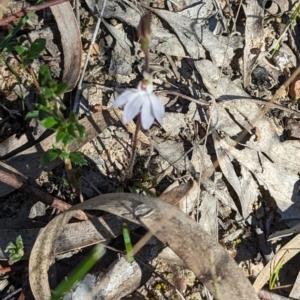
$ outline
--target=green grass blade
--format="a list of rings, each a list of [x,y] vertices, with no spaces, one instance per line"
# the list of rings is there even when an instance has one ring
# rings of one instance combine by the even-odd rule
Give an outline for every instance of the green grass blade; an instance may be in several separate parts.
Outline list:
[[[62,281],[56,288],[53,292],[50,300],[58,300],[66,294],[72,287],[75,283],[82,279],[104,254],[105,252],[104,246],[101,244],[97,244],[92,250],[86,258],[82,260],[76,268],[71,272],[67,278],[67,280]]]
[[[127,256],[127,260],[130,264],[131,263],[134,261],[134,256],[133,249],[131,241],[130,234],[128,227],[126,223],[123,223],[123,234],[124,240]]]
[[[31,12],[29,13],[21,19],[14,29],[10,32],[9,33],[5,38],[5,39],[0,42],[0,52],[7,44],[17,33],[22,27],[34,14],[34,12]]]

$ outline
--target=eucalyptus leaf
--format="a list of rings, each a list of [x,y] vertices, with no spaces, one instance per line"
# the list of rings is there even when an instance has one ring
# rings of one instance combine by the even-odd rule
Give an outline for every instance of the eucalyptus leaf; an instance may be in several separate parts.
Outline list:
[[[25,117],[26,120],[32,118],[37,118],[39,115],[39,111],[37,110],[33,110],[35,111],[28,112]]]
[[[71,152],[69,156],[70,160],[74,163],[76,163],[76,164],[81,166],[86,165],[87,165],[87,162],[83,155],[79,152]]]
[[[55,160],[59,155],[61,150],[56,148],[52,148],[52,149],[47,150],[43,155],[40,161],[40,166],[43,166],[50,162]]]
[[[30,47],[27,51],[27,54],[28,58],[34,59],[38,57],[43,50],[45,49],[46,43],[46,39],[42,38],[38,38],[40,39],[37,39],[32,43]]]
[[[59,122],[56,118],[52,117],[48,117],[44,119],[41,122],[44,127],[48,129],[55,129],[59,123]]]

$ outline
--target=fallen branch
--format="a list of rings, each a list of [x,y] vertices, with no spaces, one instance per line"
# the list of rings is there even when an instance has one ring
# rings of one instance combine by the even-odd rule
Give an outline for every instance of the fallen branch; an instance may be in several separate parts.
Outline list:
[[[60,200],[53,196],[46,193],[39,189],[34,187],[26,182],[20,176],[15,174],[9,173],[3,170],[0,170],[0,181],[21,191],[31,195],[37,199],[45,204],[50,206],[56,208],[61,211],[64,211],[72,207],[71,205],[61,200]],[[80,220],[88,220],[88,218],[84,212],[80,211],[79,211],[73,216]]]
[[[0,26],[3,26],[10,22],[14,21],[15,19],[20,18],[24,16],[30,12],[33,12],[41,10],[45,8],[59,4],[64,2],[68,2],[71,0],[52,0],[48,1],[39,5],[33,6],[27,8],[23,8],[23,9],[19,11],[0,20]]]

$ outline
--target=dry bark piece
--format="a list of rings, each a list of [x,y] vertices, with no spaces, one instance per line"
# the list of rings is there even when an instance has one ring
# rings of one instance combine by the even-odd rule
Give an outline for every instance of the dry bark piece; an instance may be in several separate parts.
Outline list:
[[[150,230],[149,237],[153,234],[162,242],[168,245],[186,264],[196,275],[200,281],[204,283],[214,297],[217,294],[220,300],[259,300],[254,292],[250,283],[244,276],[242,271],[234,261],[219,244],[212,240],[195,221],[192,220],[181,211],[174,207],[158,199],[140,195],[132,194],[119,194],[107,194],[96,197],[78,205],[67,212],[60,214],[47,225],[38,237],[31,253],[29,264],[29,272],[31,289],[36,300],[40,300],[48,299],[51,294],[48,279],[48,269],[53,261],[53,256],[54,243],[61,233],[64,227],[77,209],[102,210],[115,214],[132,222],[137,223]],[[138,213],[140,207],[147,207],[151,210],[150,214],[143,215]],[[141,246],[147,242],[148,238],[145,237],[146,241]]]
[[[126,34],[123,28],[119,29],[109,24],[103,19],[102,21],[105,26],[111,34],[120,45],[122,48],[127,54],[127,55],[131,56],[131,51],[132,45],[131,41],[127,38]]]
[[[218,222],[217,218],[218,206],[217,198],[205,191],[201,191],[201,203],[200,208],[201,216],[200,221],[199,223],[204,230],[216,241],[218,241]]]
[[[300,271],[297,276],[296,280],[292,289],[289,295],[289,297],[293,299],[297,299],[298,298],[299,300],[300,290]]]
[[[45,138],[51,134],[49,130],[46,134],[46,129],[39,125],[36,127],[37,131],[33,133],[32,130],[29,130],[19,138],[16,134],[8,138],[3,142],[0,145],[0,158],[1,160],[6,159],[30,147],[44,138]]]
[[[244,86],[247,87],[251,84],[251,74],[259,58],[260,54],[263,50],[264,42],[264,34],[263,21],[264,11],[257,1],[248,0],[243,6],[246,17],[245,36],[244,59],[244,70],[243,74],[244,78]]]
[[[59,237],[55,242],[55,249],[54,253],[55,255],[78,250],[116,237],[122,234],[122,225],[116,216],[110,215],[105,215],[105,216],[86,221],[67,224]],[[24,244],[25,252],[25,258],[28,258],[37,237],[45,225],[40,223],[34,226],[39,226],[34,228],[32,224],[25,223],[23,219],[23,228],[13,229],[11,227],[5,226],[6,229],[1,228],[0,233],[1,237],[0,242],[0,260],[9,260],[9,254],[3,250],[5,250],[9,242],[14,241],[17,236],[21,235]],[[137,225],[133,224],[129,224],[130,231],[136,229]]]
[[[246,220],[252,212],[253,203],[257,200],[258,196],[258,187],[251,173],[241,164],[240,167],[241,168],[239,177],[236,173],[235,167],[233,163],[233,158],[235,158],[231,156],[231,150],[233,146],[224,142],[224,140],[221,140],[217,133],[213,131],[213,137],[219,165],[224,175],[234,189],[237,194],[238,195],[242,210],[241,213]]]
[[[198,201],[199,195],[199,188],[198,184],[195,180],[191,179],[186,183],[180,184],[177,182],[174,183],[180,185],[173,187],[172,185],[165,190],[159,197],[160,200],[162,200],[179,208],[183,211],[188,215],[193,211]]]
[[[142,271],[138,263],[135,261],[129,264],[125,257],[121,257],[121,259],[116,260],[109,268],[107,273],[106,273],[92,290],[90,294],[92,295],[96,295],[97,299],[116,300],[121,298],[130,294],[137,289],[140,285],[142,277]]]

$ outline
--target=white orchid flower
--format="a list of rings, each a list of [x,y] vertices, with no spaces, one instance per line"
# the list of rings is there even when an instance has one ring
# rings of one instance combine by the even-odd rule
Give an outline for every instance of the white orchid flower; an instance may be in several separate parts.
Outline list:
[[[165,112],[164,106],[156,96],[153,92],[152,78],[150,74],[144,74],[144,78],[138,85],[137,89],[131,89],[126,91],[119,96],[113,103],[112,107],[119,107],[124,105],[123,120],[125,124],[129,123],[137,114],[141,112],[141,124],[144,129],[149,129],[153,123],[155,119],[160,122],[161,122]]]

